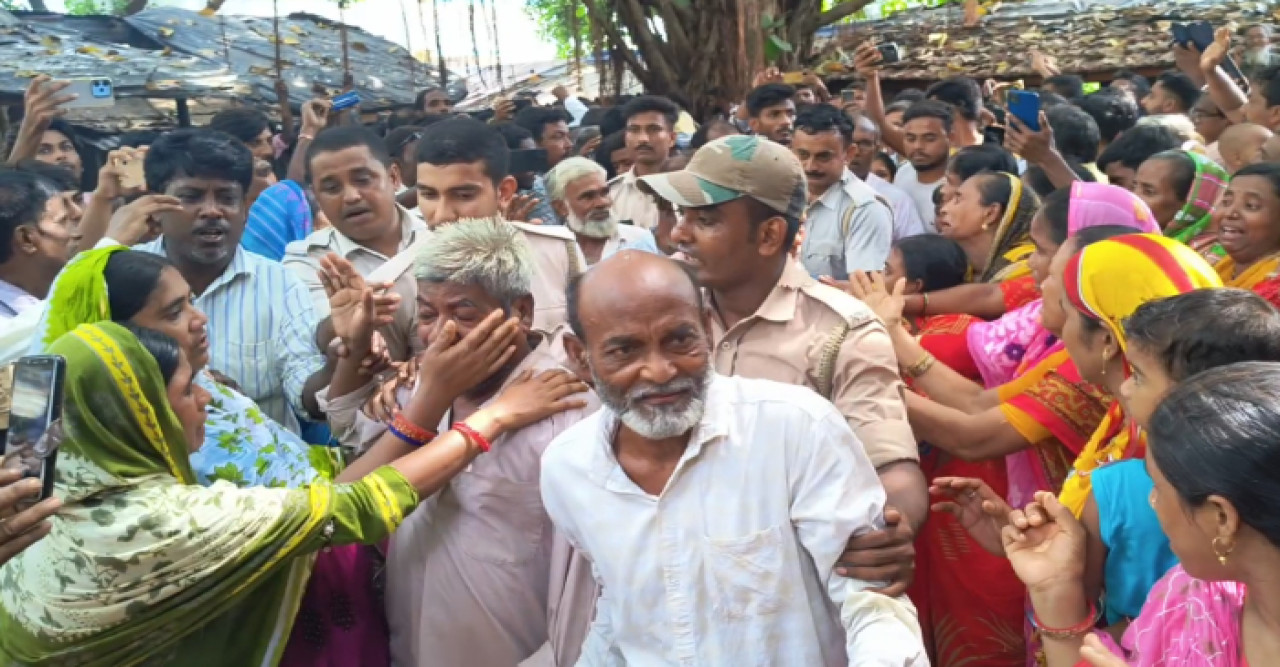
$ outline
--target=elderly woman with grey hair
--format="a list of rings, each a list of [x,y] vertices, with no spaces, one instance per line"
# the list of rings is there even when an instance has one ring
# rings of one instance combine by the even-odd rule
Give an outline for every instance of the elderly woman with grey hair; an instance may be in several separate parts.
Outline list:
[[[593,265],[625,248],[630,248],[660,254],[652,233],[627,221],[619,221],[613,213],[606,170],[596,162],[583,157],[573,157],[562,161],[546,175],[546,186],[552,207],[573,233],[588,263]]]

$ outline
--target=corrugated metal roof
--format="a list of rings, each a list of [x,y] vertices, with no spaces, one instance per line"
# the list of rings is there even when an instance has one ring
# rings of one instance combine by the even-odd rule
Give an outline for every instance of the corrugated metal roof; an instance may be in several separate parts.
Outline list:
[[[158,7],[131,17],[85,17],[0,11],[0,59],[16,66],[0,69],[0,102],[18,103],[31,78],[42,72],[59,79],[110,77],[119,97],[142,102],[119,102],[115,108],[68,114],[71,122],[109,132],[174,124],[173,103],[162,100],[190,99],[194,115],[223,107],[235,98],[268,110],[276,105],[273,31],[271,18],[241,17],[206,17],[192,11]],[[336,23],[308,14],[296,14],[281,18],[281,52],[292,105],[296,107],[312,98],[315,84],[336,92],[341,88],[343,74],[339,29]],[[412,105],[418,89],[430,80],[424,64],[414,61],[404,48],[353,27],[348,27],[350,58],[356,86],[364,101],[362,111],[378,111]]]
[[[1173,67],[1170,24],[1204,19],[1221,26],[1231,22],[1274,21],[1275,4],[1262,2],[1217,2],[1209,0],[1151,2],[1136,0],[1077,0],[1072,2],[1031,0],[997,6],[976,28],[964,27],[960,7],[906,11],[886,19],[836,26],[814,62],[819,71],[839,76],[838,60],[850,65],[853,48],[872,36],[878,42],[897,42],[903,51],[903,62],[885,67],[881,77],[890,80],[934,80],[962,73],[978,79],[1033,77],[1027,54],[1035,49],[1055,58],[1063,73],[1106,73],[1125,69]]]

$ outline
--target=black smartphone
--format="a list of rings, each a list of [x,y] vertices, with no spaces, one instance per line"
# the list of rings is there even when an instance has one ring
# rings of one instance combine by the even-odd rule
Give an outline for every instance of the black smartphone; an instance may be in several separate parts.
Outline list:
[[[1180,23],[1173,23],[1171,27],[1172,42],[1177,45],[1187,47],[1191,44],[1191,36],[1187,25]]]
[[[1182,45],[1186,46],[1189,44],[1193,46],[1201,53],[1208,49],[1215,41],[1214,27],[1207,21],[1200,20],[1185,26],[1187,39]],[[1221,66],[1228,76],[1237,81],[1242,83],[1247,80],[1231,56],[1227,55]]]
[[[516,150],[510,152],[509,172],[513,174],[530,173],[545,173],[549,168],[546,149],[532,149],[530,150]]]
[[[523,109],[533,106],[534,100],[526,97],[524,98],[517,98],[512,100],[514,107],[514,111],[517,113]]]
[[[899,47],[896,43],[881,44],[876,47],[880,54],[882,64],[893,64],[901,61],[901,51]]]
[[[24,477],[40,478],[42,485],[39,500],[52,496],[56,458],[56,443],[49,443],[44,437],[50,426],[61,417],[66,359],[57,355],[36,355],[23,357],[14,364],[12,399],[9,424],[4,451],[4,468],[22,467]]]

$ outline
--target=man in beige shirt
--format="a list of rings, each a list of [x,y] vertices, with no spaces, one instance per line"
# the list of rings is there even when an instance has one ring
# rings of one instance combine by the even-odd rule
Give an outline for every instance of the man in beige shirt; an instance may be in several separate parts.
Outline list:
[[[637,227],[652,230],[658,226],[659,210],[651,196],[639,188],[637,178],[662,171],[675,143],[674,126],[679,116],[679,108],[667,98],[656,96],[640,96],[623,107],[622,114],[625,120],[625,145],[635,159],[632,169],[609,182],[614,216],[621,221],[629,221]]]
[[[513,198],[518,186],[509,172],[510,150],[498,129],[468,118],[457,118],[433,124],[425,130],[418,146],[417,161],[417,182],[419,209],[429,228],[435,229],[442,225],[466,218],[487,218],[500,215]],[[567,323],[565,294],[569,279],[585,270],[587,264],[571,231],[560,225],[537,225],[509,222],[521,232],[533,252],[534,269],[532,286],[535,305],[533,328],[547,333]]]
[[[586,406],[556,414],[492,442],[492,450],[477,459],[407,517],[391,539],[388,551],[386,601],[393,664],[400,666],[514,667],[543,650],[541,665],[572,665],[586,635],[596,594],[589,572],[557,533],[542,505],[539,484],[541,454],[553,439],[597,407],[593,396],[585,395]],[[455,383],[459,375],[482,377],[460,342],[474,331],[484,337],[487,318],[496,311],[519,319],[512,341],[514,355],[501,369],[455,396],[441,397],[446,411],[437,429],[441,433],[487,405],[524,371],[564,370],[550,346],[551,338],[530,329],[535,302],[530,294],[533,263],[528,243],[499,218],[463,221],[437,230],[420,255],[415,271],[419,286],[418,317],[426,346],[434,346],[449,327],[455,328],[454,348],[421,363],[449,363]],[[387,427],[358,413],[362,402],[377,386],[372,383],[350,393],[326,399],[326,409],[339,420],[355,420],[364,443],[376,441]],[[435,385],[410,390],[438,391]]]
[[[307,160],[311,183],[318,205],[331,222],[331,227],[314,232],[306,239],[288,244],[282,262],[309,287],[317,317],[329,317],[328,298],[319,277],[320,259],[332,252],[349,261],[362,276],[369,279],[392,259],[429,233],[424,223],[396,204],[395,193],[401,182],[399,168],[376,135],[359,125],[324,130],[309,146]],[[416,285],[405,262],[403,268],[384,281],[393,283],[392,290],[400,296],[400,304],[393,323],[380,330],[393,361],[404,361],[412,355],[416,339],[414,317]]]
[[[896,357],[884,326],[866,305],[839,290],[818,283],[790,257],[807,199],[807,185],[801,164],[787,148],[759,136],[725,136],[701,148],[683,171],[646,177],[641,182],[685,212],[672,231],[672,238],[708,293],[714,340],[713,365],[720,374],[760,378],[807,386],[830,400],[849,422],[876,467],[891,506],[885,516],[888,529],[852,540],[843,562],[854,567],[853,576],[870,580],[894,578],[896,595],[909,583],[914,557],[911,540],[928,513],[927,486],[918,464],[917,445],[907,419]],[[877,571],[859,573],[858,567],[870,567]],[[885,566],[897,566],[889,578]]]

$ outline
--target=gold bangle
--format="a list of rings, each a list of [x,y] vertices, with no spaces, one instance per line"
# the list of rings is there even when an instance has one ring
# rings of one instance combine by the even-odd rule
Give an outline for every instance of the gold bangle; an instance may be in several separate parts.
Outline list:
[[[927,292],[922,292],[921,295],[923,303],[920,314],[922,318],[927,315],[929,304],[929,297]]]
[[[905,374],[909,377],[913,379],[919,378],[929,370],[938,360],[931,354],[927,352],[919,360],[904,370]]]

